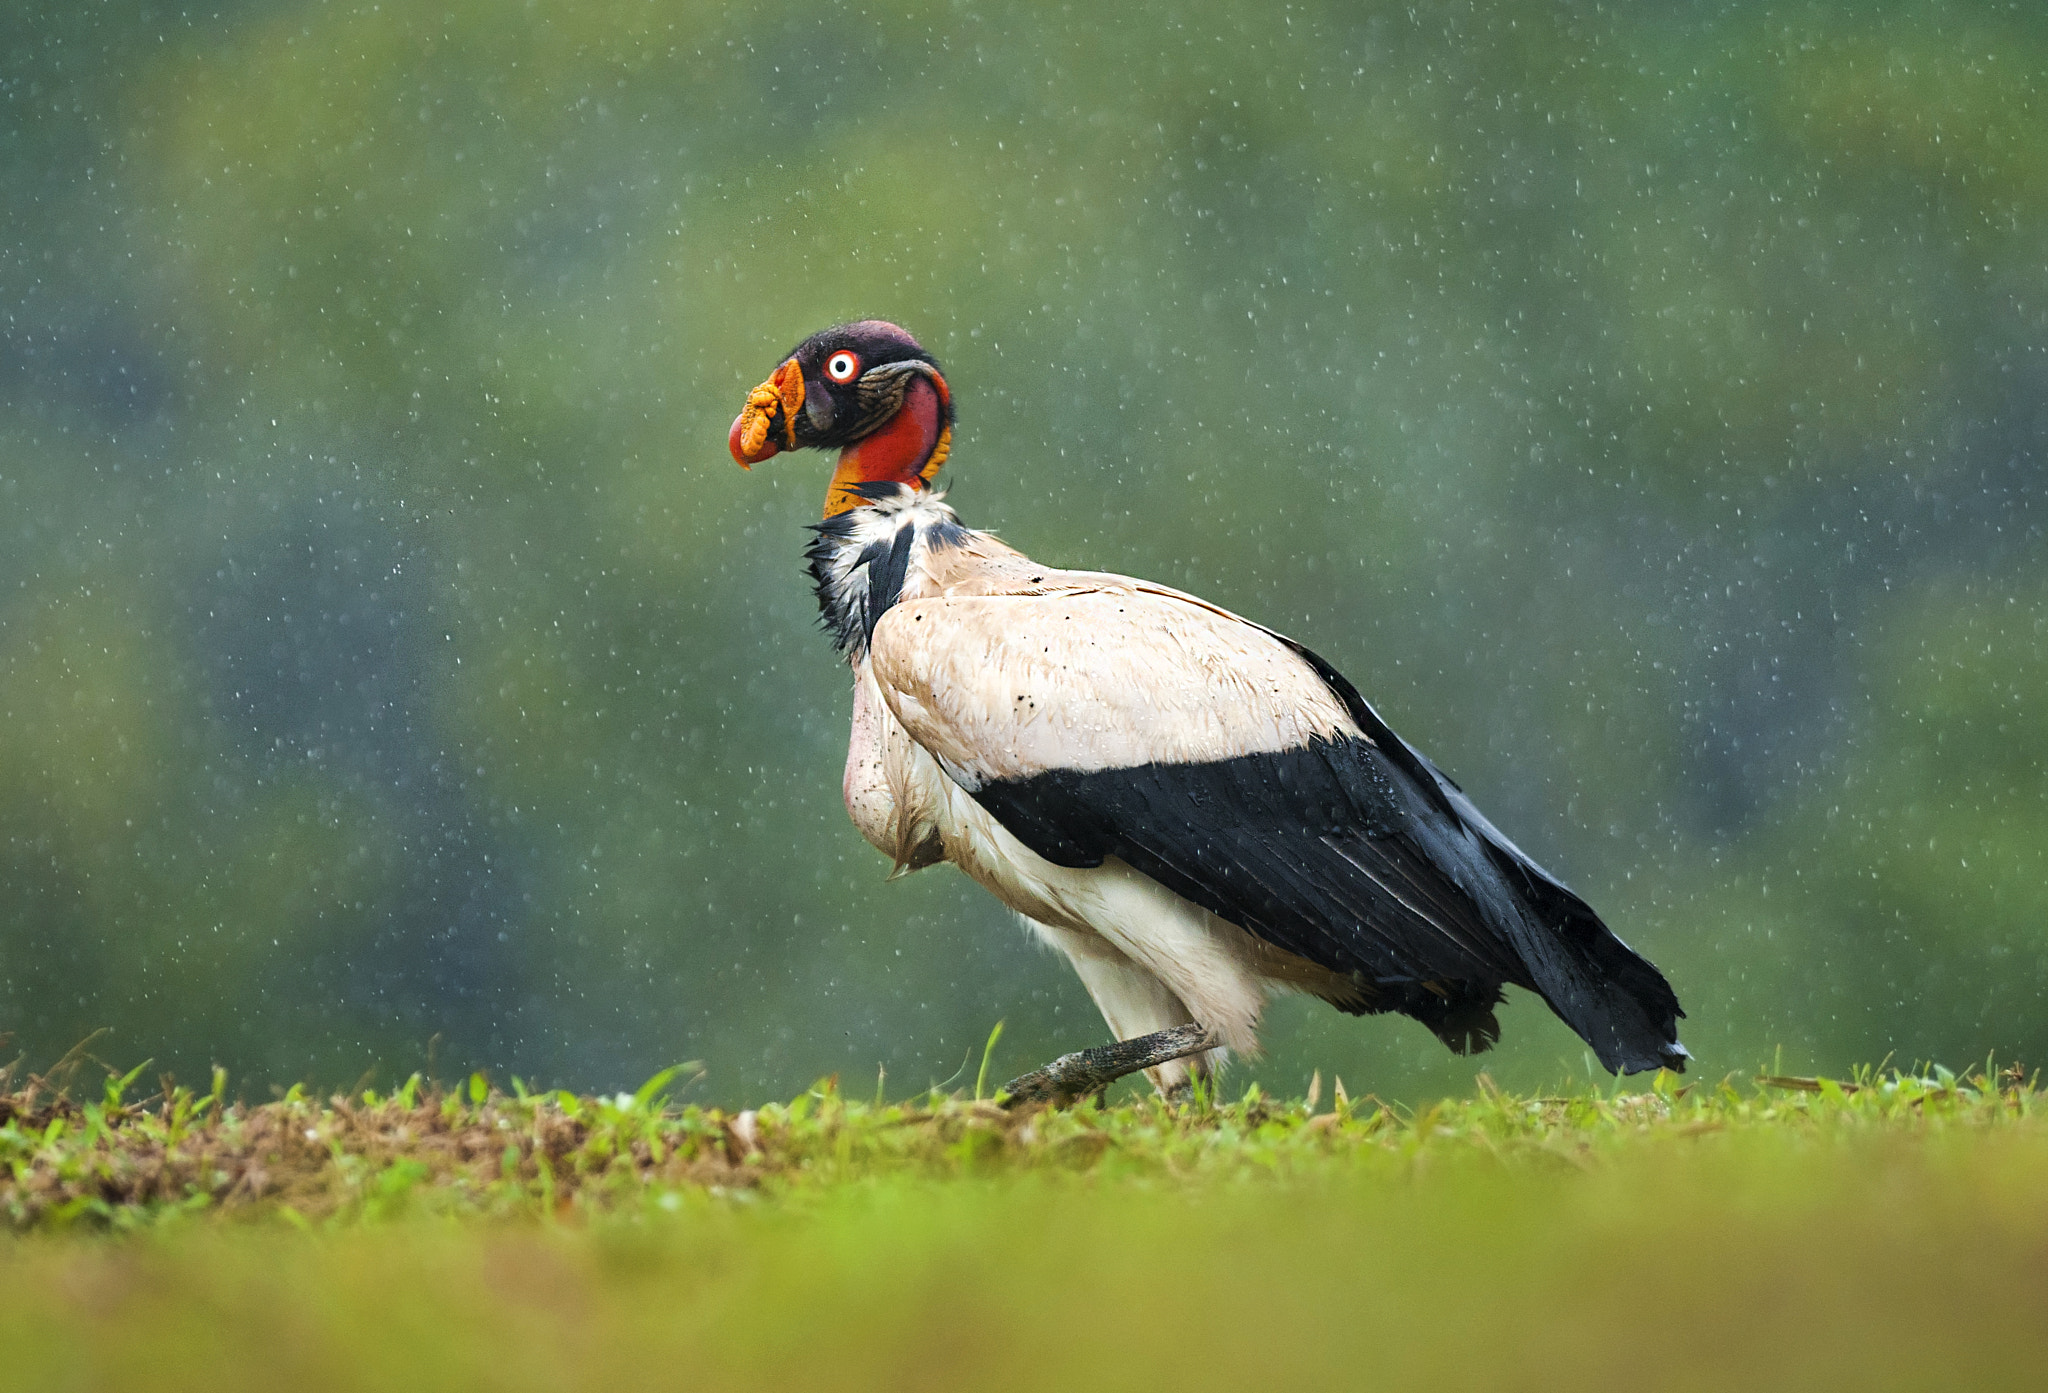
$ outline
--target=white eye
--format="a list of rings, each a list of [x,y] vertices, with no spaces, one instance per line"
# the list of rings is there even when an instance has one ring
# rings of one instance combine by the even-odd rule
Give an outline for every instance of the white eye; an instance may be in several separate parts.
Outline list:
[[[825,372],[828,378],[837,383],[851,382],[859,373],[860,365],[858,357],[853,352],[841,351],[832,355],[825,364]]]

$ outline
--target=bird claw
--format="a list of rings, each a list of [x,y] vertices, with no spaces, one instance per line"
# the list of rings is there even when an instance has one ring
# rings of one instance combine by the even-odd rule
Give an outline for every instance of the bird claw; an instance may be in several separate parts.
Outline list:
[[[1045,1066],[1011,1080],[996,1095],[1004,1107],[1013,1108],[1042,1104],[1058,1108],[1068,1107],[1130,1074],[1223,1045],[1219,1032],[1195,1022],[1133,1038],[1064,1055]]]

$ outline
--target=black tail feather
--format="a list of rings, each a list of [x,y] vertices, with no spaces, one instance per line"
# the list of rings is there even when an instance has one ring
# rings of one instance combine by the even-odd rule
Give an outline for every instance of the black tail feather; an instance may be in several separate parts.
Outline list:
[[[1464,887],[1515,946],[1545,1000],[1592,1048],[1609,1071],[1632,1073],[1661,1068],[1682,1071],[1691,1055],[1677,1039],[1677,1021],[1685,1016],[1672,989],[1659,970],[1615,935],[1579,897],[1501,834],[1453,781],[1391,729],[1351,683],[1311,649],[1282,638],[1317,670],[1376,746],[1415,780],[1419,789],[1485,848],[1486,858],[1512,889],[1520,912],[1506,908],[1476,884]]]
[[[1519,945],[1548,1003],[1585,1039],[1608,1069],[1626,1074],[1662,1068],[1682,1073],[1691,1055],[1677,1039],[1677,1020],[1684,1015],[1673,989],[1658,969],[1617,937],[1579,897],[1550,879],[1523,876],[1536,925],[1528,943]],[[1501,867],[1512,879],[1520,867]]]

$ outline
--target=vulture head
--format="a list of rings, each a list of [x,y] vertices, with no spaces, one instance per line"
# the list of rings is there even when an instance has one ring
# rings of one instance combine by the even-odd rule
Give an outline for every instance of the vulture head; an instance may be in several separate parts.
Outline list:
[[[729,432],[729,451],[743,469],[785,450],[816,448],[842,451],[824,508],[827,517],[870,501],[859,486],[887,483],[926,488],[949,453],[953,411],[949,390],[936,362],[906,330],[885,321],[866,320],[825,329],[800,343],[763,383],[752,390]]]

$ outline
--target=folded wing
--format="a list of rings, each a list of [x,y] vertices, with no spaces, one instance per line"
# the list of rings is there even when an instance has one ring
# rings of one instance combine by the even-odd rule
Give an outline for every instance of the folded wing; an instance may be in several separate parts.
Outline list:
[[[1256,625],[1180,593],[1118,577],[1049,572],[1030,593],[947,595],[897,604],[875,626],[869,660],[885,701],[912,736],[1019,841],[1058,865],[1091,867],[1112,856],[1272,944],[1349,977],[1359,988],[1346,1009],[1402,1012],[1423,1020],[1456,1050],[1482,1050],[1498,1036],[1492,1010],[1506,982],[1539,991],[1612,1068],[1680,1067],[1675,998],[1657,970],[1615,938],[1584,903],[1500,835],[1453,784],[1393,733],[1344,679],[1312,653]]]

